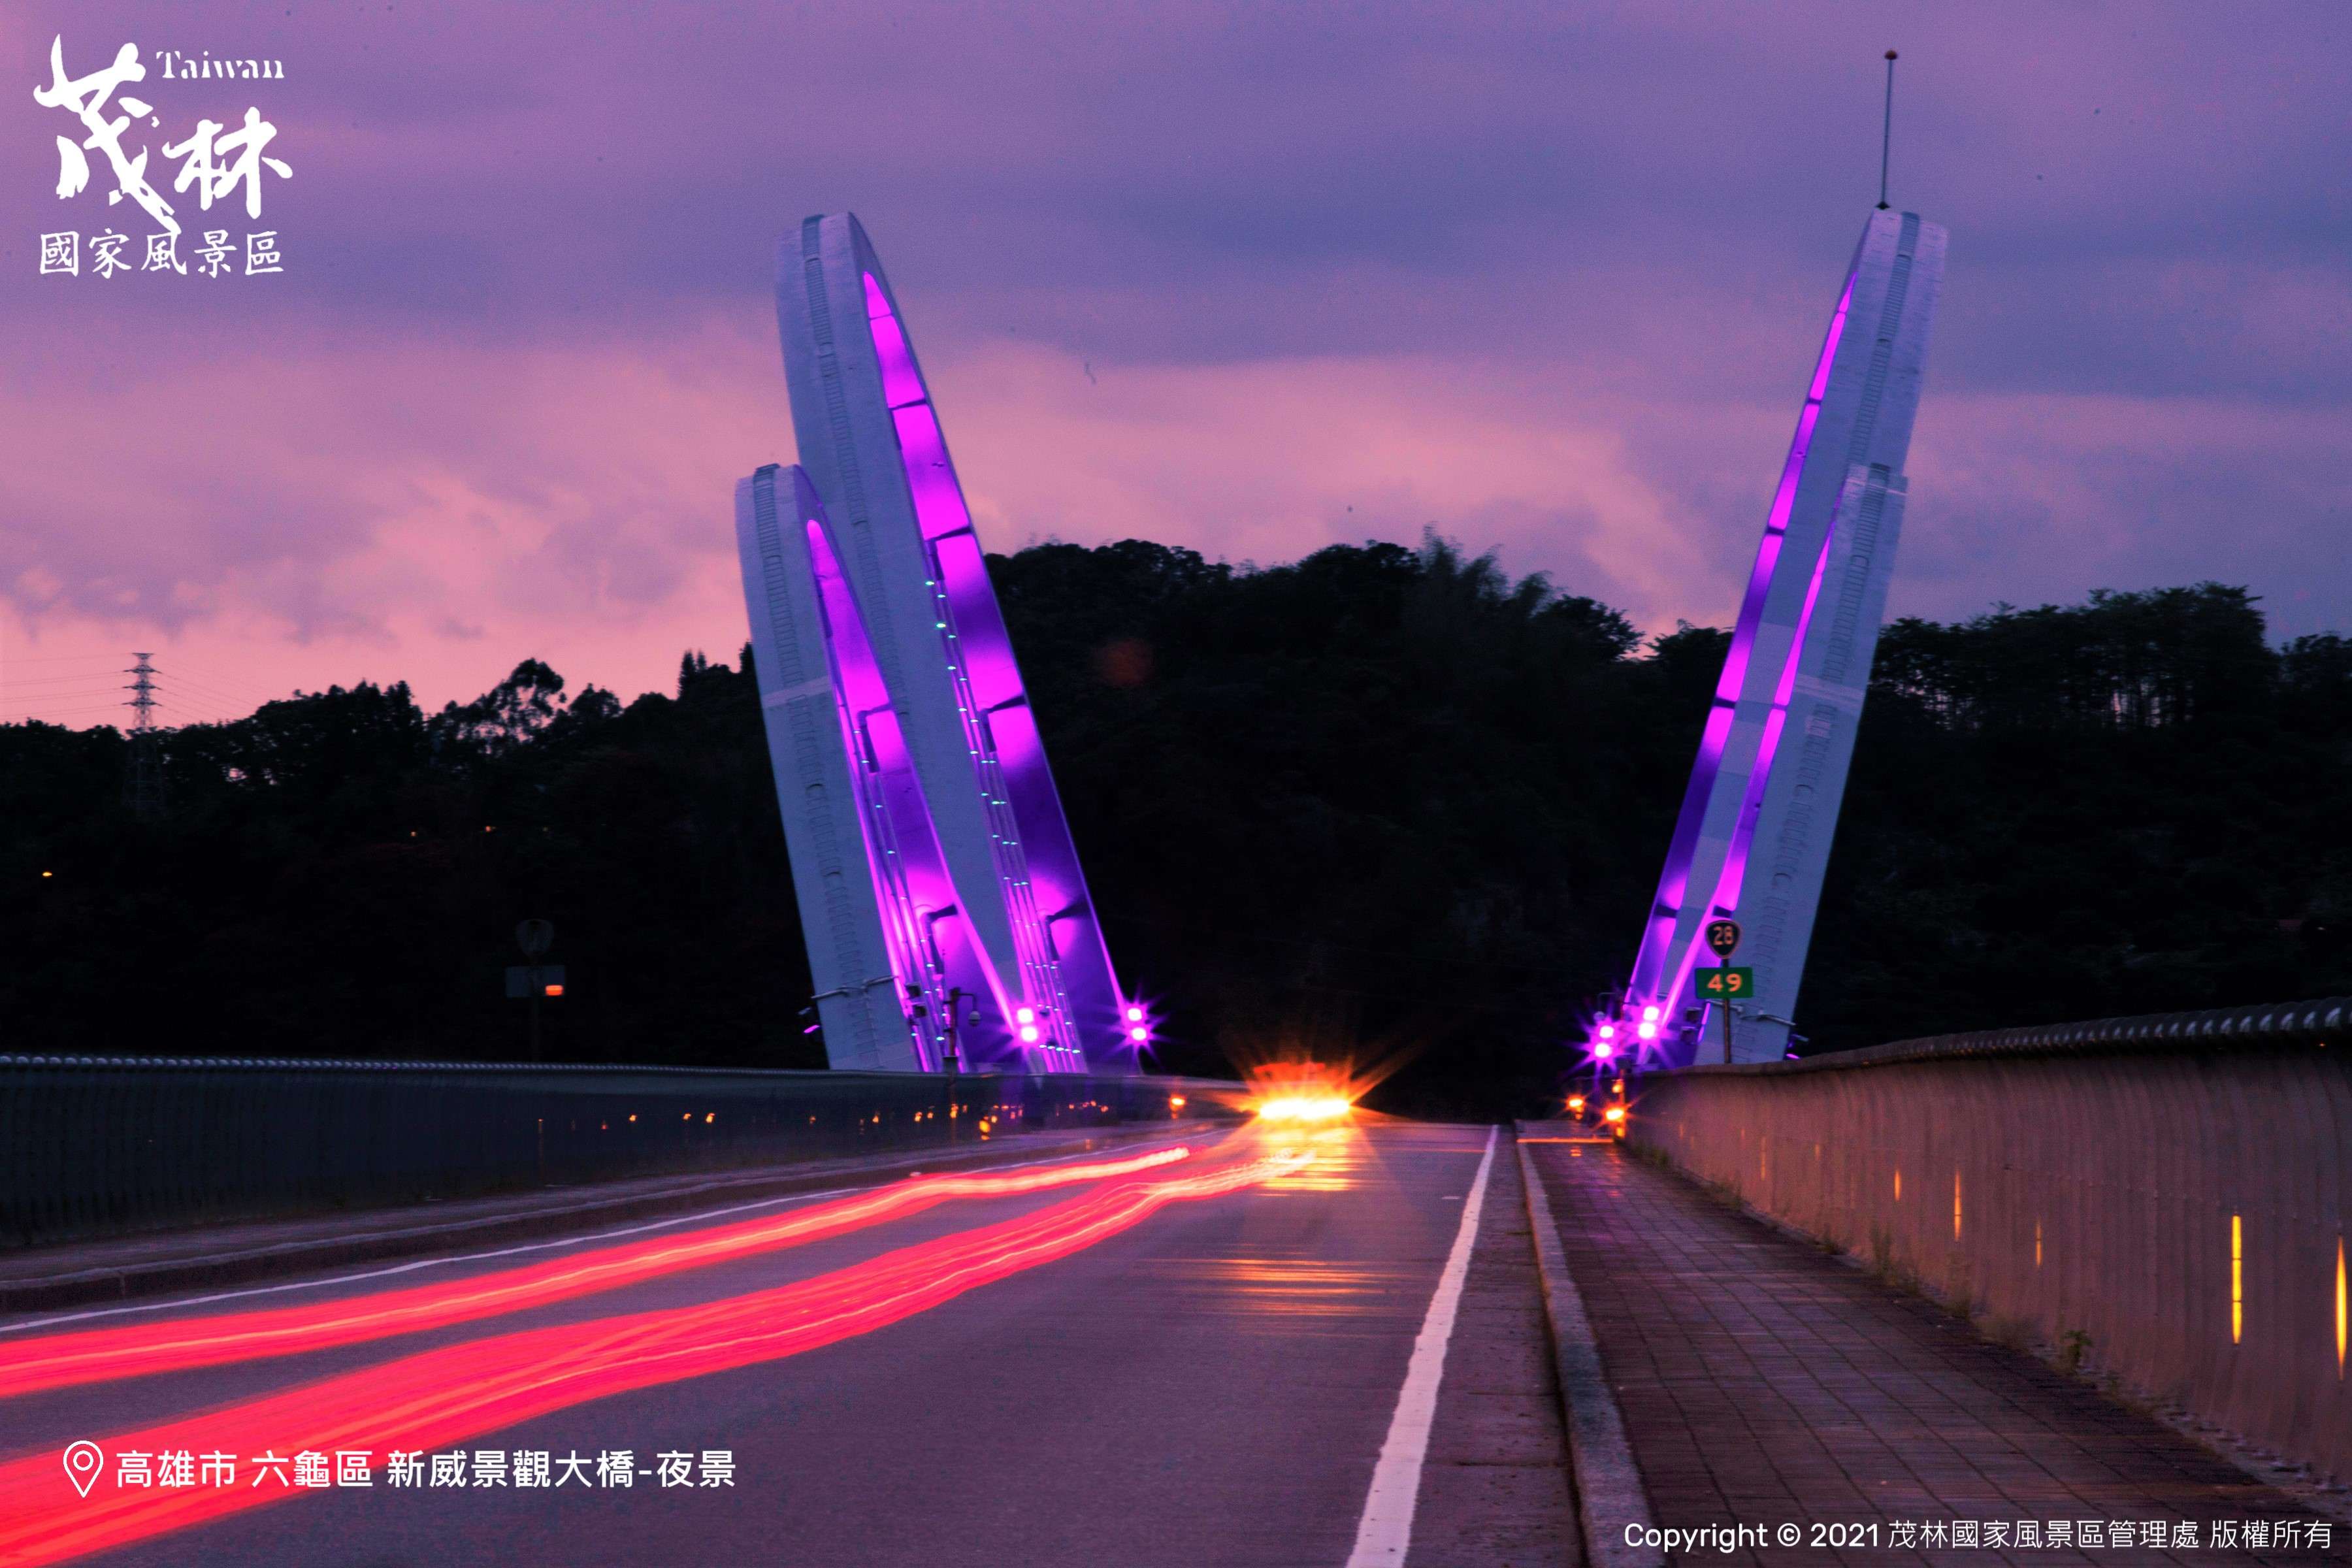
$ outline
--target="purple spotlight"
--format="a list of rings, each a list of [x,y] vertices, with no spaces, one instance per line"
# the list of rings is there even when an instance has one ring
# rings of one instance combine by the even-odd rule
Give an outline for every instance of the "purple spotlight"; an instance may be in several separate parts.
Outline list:
[[[1149,1037],[1149,1029],[1139,1025],[1129,1028],[1129,1037],[1139,1043],[1146,1041]]]
[[[1035,1044],[1039,1038],[1039,1031],[1034,1024],[1024,1024],[1019,1030],[1019,1037],[1024,1044]]]
[[[1130,1023],[1141,1023],[1145,1017],[1145,1011],[1140,1005],[1129,1005],[1126,1010],[1126,1016]]]
[[[1658,1029],[1656,1023],[1645,1020],[1639,1026],[1637,1031],[1641,1039],[1646,1041],[1653,1040],[1657,1037]]]
[[[1614,1057],[1616,1047],[1604,1041],[1595,1047],[1593,1054],[1597,1059],[1607,1060]]]

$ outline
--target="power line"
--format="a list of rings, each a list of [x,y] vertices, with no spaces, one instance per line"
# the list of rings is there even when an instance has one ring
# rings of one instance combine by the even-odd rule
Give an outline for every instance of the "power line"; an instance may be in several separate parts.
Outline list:
[[[50,714],[70,714],[101,712],[114,713],[119,711],[122,704],[117,701],[108,700],[100,703],[84,703],[74,707],[47,710]],[[47,722],[38,715],[28,712],[26,718],[27,721],[37,720]]]
[[[209,698],[216,701],[241,706],[247,713],[276,699],[254,699],[238,692],[181,675],[173,678],[174,688],[183,691]]]
[[[83,682],[105,678],[114,672],[111,668],[58,675],[15,679],[0,679],[0,690],[10,689],[24,687]]]

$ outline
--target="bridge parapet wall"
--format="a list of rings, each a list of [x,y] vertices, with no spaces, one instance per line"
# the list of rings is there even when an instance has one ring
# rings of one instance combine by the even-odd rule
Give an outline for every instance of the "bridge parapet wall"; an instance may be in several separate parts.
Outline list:
[[[1628,1138],[1775,1219],[1966,1309],[1996,1335],[2036,1341],[2059,1357],[2340,1479],[2352,1477],[2352,1385],[2347,1385],[2346,1195],[2352,1180],[2352,998],[1939,1037],[1787,1063],[1690,1068],[1642,1080]]]

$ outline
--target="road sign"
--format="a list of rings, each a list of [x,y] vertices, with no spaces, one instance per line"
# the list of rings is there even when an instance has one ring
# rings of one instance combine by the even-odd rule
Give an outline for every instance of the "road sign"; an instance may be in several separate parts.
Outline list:
[[[1727,1002],[1746,999],[1752,994],[1754,987],[1753,968],[1725,966],[1721,968],[1695,970],[1694,976],[1697,996],[1704,1001]]]
[[[536,958],[546,952],[551,945],[555,931],[551,921],[539,919],[527,919],[518,924],[515,933],[518,944],[526,957]]]
[[[1727,957],[1737,950],[1742,938],[1742,929],[1737,921],[1729,919],[1718,919],[1707,922],[1703,932],[1706,946],[1719,957]]]

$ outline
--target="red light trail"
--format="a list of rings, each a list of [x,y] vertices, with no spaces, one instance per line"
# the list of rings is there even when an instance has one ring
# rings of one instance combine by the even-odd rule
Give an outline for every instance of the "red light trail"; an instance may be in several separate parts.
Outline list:
[[[1122,1159],[1034,1169],[1018,1173],[914,1178],[859,1196],[746,1221],[586,1252],[472,1278],[326,1302],[62,1333],[8,1342],[9,1356],[0,1363],[0,1396],[293,1353],[426,1330],[579,1297],[670,1273],[814,1241],[922,1210],[951,1199],[1011,1195],[1136,1173],[1190,1157],[1190,1147],[1175,1147]]]
[[[1230,1194],[1296,1170],[1314,1156],[1292,1152],[1190,1175],[1119,1182],[1037,1212],[916,1245],[811,1279],[695,1306],[514,1332],[425,1352],[174,1421],[108,1436],[102,1448],[290,1455],[307,1450],[427,1451],[591,1400],[801,1353],[892,1324],[978,1287],[1080,1251],[1137,1224],[1168,1204]],[[29,1568],[120,1545],[300,1495],[250,1487],[98,1490],[87,1502],[72,1491],[58,1448],[0,1464],[0,1564]]]

